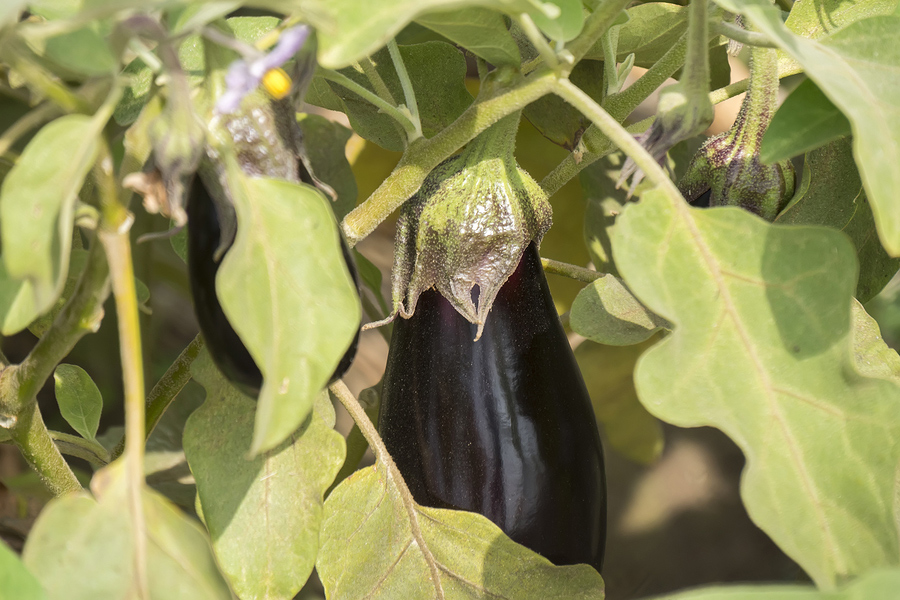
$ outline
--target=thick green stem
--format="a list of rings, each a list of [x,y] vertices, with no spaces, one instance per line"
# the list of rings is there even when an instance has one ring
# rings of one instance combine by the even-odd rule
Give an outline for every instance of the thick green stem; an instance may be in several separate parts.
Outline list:
[[[411,144],[394,170],[371,195],[367,200],[348,214],[342,223],[342,228],[349,245],[353,246],[368,235],[386,218],[416,192],[430,171],[472,139],[497,121],[550,92],[558,78],[553,72],[545,72],[526,79],[521,83],[490,98],[474,103],[454,122],[431,139],[420,139]]]
[[[680,82],[685,85],[687,89],[701,89],[707,94],[709,90],[709,51],[708,47],[709,39],[708,6],[708,0],[691,0],[689,7],[687,53],[683,75]]]
[[[0,414],[6,420],[15,422],[9,430],[12,438],[29,464],[49,489],[56,495],[82,489],[57,448],[44,424],[36,402],[36,395],[57,366],[84,335],[97,330],[103,315],[102,305],[109,294],[108,269],[102,249],[96,243],[91,245],[86,266],[70,299],[57,316],[48,330],[21,364],[9,366],[0,373]]]
[[[753,48],[751,53],[749,85],[732,133],[736,143],[740,143],[746,153],[752,154],[758,151],[758,147],[777,107],[777,95],[779,84],[777,50],[765,48]]]
[[[38,474],[42,481],[53,494],[57,496],[82,490],[81,485],[64,459],[45,426],[37,402],[32,402],[18,413],[16,424],[10,431],[12,439],[19,448],[27,463]]]
[[[579,36],[566,46],[567,50],[572,54],[575,63],[579,62],[609,28],[619,14],[629,4],[631,0],[604,0],[591,14],[586,20]]]
[[[144,440],[148,439],[167,409],[191,378],[190,367],[204,346],[204,339],[198,334],[181,353],[149,392],[146,403],[146,418]],[[120,457],[125,448],[125,437],[124,435],[112,452],[112,460]]]
[[[133,218],[120,201],[121,197],[113,175],[113,163],[107,146],[103,143],[98,172],[102,178],[99,184],[103,218],[99,234],[109,262],[114,297],[116,304],[125,400],[125,466],[130,517],[134,535],[134,575],[137,594],[142,600],[149,598],[147,574],[147,542],[143,503],[144,478],[143,473],[145,413],[143,361],[138,306],[129,233]]]
[[[419,136],[415,123],[400,110],[382,99],[377,95],[349,78],[341,73],[332,70],[320,68],[319,72],[325,80],[331,81],[341,86],[358,95],[375,106],[382,112],[389,115],[401,125],[411,140]]]
[[[766,48],[775,48],[777,47],[768,37],[761,33],[749,31],[731,23],[720,21],[715,23],[713,30],[716,34],[721,35],[745,45]]]

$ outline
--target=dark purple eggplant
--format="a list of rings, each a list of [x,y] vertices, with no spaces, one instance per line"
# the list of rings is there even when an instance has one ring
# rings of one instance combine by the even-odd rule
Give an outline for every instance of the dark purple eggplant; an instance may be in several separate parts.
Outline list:
[[[553,303],[535,244],[529,245],[514,273],[497,294],[480,339],[474,342],[478,326],[468,321],[434,288],[421,294],[412,317],[395,321],[384,381],[379,427],[385,443],[417,502],[430,507],[459,509],[481,513],[500,527],[509,537],[560,565],[586,563],[599,570],[603,561],[606,524],[606,490],[603,453],[589,396]]]
[[[211,356],[223,375],[245,393],[254,397],[258,396],[262,383],[262,374],[250,354],[229,322],[216,295],[215,279],[222,259],[215,260],[221,237],[221,227],[215,204],[206,187],[199,176],[195,176],[189,192],[187,209],[188,219],[188,270],[195,311],[201,332]],[[336,368],[331,380],[340,378],[350,366],[356,354],[359,338],[358,333]],[[342,238],[341,242],[344,259],[358,289],[359,283],[357,271],[348,247]]]

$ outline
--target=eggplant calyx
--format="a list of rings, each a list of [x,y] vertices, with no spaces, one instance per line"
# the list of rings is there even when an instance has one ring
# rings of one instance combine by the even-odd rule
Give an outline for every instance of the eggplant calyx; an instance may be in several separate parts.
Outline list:
[[[478,326],[476,339],[480,338],[487,317],[498,291],[515,270],[525,250],[531,242],[539,243],[551,224],[551,208],[546,195],[532,178],[516,164],[513,153],[520,112],[503,119],[474,139],[461,154],[442,163],[429,175],[418,192],[403,205],[398,223],[392,283],[393,313],[409,319],[414,313],[419,296],[432,287],[442,294],[463,317]]]

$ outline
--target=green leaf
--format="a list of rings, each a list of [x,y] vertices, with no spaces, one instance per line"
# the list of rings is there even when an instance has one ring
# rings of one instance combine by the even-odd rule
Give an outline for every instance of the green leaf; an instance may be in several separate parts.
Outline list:
[[[860,270],[855,295],[863,304],[875,296],[888,282],[900,267],[900,259],[890,258],[880,244],[875,229],[875,222],[852,155],[850,139],[844,139],[829,144],[806,154],[802,180],[791,202],[776,219],[776,223],[804,225],[824,225],[840,230],[849,235],[856,249]]]
[[[358,330],[361,314],[356,288],[344,262],[336,223],[327,200],[312,187],[280,180],[245,177],[236,166],[229,169],[228,181],[234,200],[238,223],[237,239],[223,260],[217,278],[217,292],[226,315],[245,344],[265,378],[259,397],[253,443],[249,453],[254,454],[275,448],[299,427],[308,416],[318,392],[325,386]]]
[[[371,290],[385,315],[389,313],[389,308],[382,292],[382,286],[383,276],[379,268],[361,253],[354,248],[354,255],[357,267],[362,283]]]
[[[900,356],[897,351],[887,345],[882,338],[878,322],[870,316],[858,301],[852,301],[853,352],[857,370],[866,377],[889,379],[900,386]]]
[[[830,142],[849,135],[851,131],[850,123],[840,110],[825,96],[812,80],[807,79],[790,94],[775,114],[764,136],[760,150],[760,157],[763,162],[772,163],[791,158],[820,147]]]
[[[603,598],[603,582],[599,574],[587,565],[556,567],[543,557],[509,540],[496,525],[477,513],[429,508],[413,505],[409,513],[396,486],[381,463],[354,473],[336,488],[326,500],[322,534],[322,544],[316,566],[328,597],[334,600],[369,597],[409,598],[435,598],[435,588],[431,573],[437,573],[446,598],[514,598],[518,600],[567,600]],[[421,543],[415,540],[411,522],[419,529]],[[425,556],[432,557],[431,569]]]
[[[84,76],[111,76],[118,70],[118,62],[105,38],[109,33],[109,26],[97,21],[80,28],[47,38],[41,28],[26,30],[32,34],[25,37],[30,46],[40,55],[44,56],[65,69]]]
[[[339,221],[356,206],[358,192],[355,178],[345,153],[345,147],[353,132],[345,127],[318,115],[305,114],[299,116],[298,124],[302,132],[305,150],[316,177],[333,188],[337,195],[337,200],[332,203],[332,208]]]
[[[590,125],[590,121],[576,109],[557,96],[551,94],[534,101],[524,109],[523,114],[547,139],[569,150],[574,150],[578,143],[584,130]],[[603,93],[603,62],[592,60],[582,60],[574,67],[569,79],[582,89],[597,102],[601,100]]]
[[[602,424],[610,445],[629,459],[642,464],[650,464],[661,456],[664,445],[662,425],[640,404],[634,385],[633,374],[636,363],[642,352],[655,343],[655,339],[638,345],[621,347],[607,346],[585,341],[576,348],[575,355],[586,384],[598,422]]]
[[[67,276],[63,291],[52,308],[26,326],[35,335],[40,337],[49,329],[56,317],[74,293],[79,279],[87,264],[89,252],[80,247],[81,241],[79,236],[73,236],[73,243]],[[4,330],[8,325],[12,329],[22,329],[21,323],[15,322],[16,312],[14,308],[7,315],[10,320],[3,323]],[[28,289],[27,284],[16,281],[10,283],[10,290],[15,289],[19,290]],[[4,301],[0,299],[0,314],[4,313]],[[2,282],[3,267],[0,263],[0,282]],[[20,314],[27,315],[32,313],[28,311]],[[1,298],[4,292],[0,291],[0,296]],[[4,284],[0,283],[1,291]]]
[[[616,53],[618,61],[622,61],[632,52],[635,56],[635,64],[640,67],[649,68],[673,46],[687,29],[687,6],[662,2],[652,2],[635,6],[627,10],[629,21],[620,27]],[[601,43],[597,42],[584,57],[603,61],[603,52]]]
[[[52,307],[63,290],[65,284],[72,238],[75,200],[97,153],[97,125],[88,116],[67,114],[41,129],[28,145],[17,163],[8,174],[0,188],[0,234],[2,238],[2,257],[8,277],[26,281],[28,289],[20,290],[23,297],[16,301],[18,324],[29,322]]]
[[[137,118],[149,98],[154,75],[141,58],[136,58],[124,68],[123,75],[126,83],[122,96],[115,109],[113,117],[117,124],[124,126],[132,124]]]
[[[26,568],[16,553],[11,550],[4,542],[0,541],[0,600],[46,600],[47,596],[43,589],[35,578]]]
[[[621,280],[610,274],[606,274],[584,288],[577,296],[571,307],[570,322],[573,331],[597,343],[615,346],[624,346],[638,344],[646,340],[661,329],[671,328],[670,324],[640,303]]]
[[[90,440],[95,440],[103,405],[101,393],[87,372],[75,365],[65,364],[60,364],[54,372],[55,392],[62,416],[83,438]]]
[[[850,306],[857,273],[854,249],[845,235],[828,228],[772,225],[738,208],[697,209],[669,200],[656,190],[645,193],[640,203],[627,206],[613,230],[613,246],[619,270],[634,293],[647,307],[676,325],[673,333],[642,355],[634,377],[640,400],[654,416],[682,427],[713,425],[735,440],[747,459],[740,492],[750,517],[823,588],[830,589],[842,581],[878,566],[897,565],[900,549],[894,504],[900,453],[900,414],[897,410],[898,386],[891,381],[861,377],[852,363]]]
[[[430,138],[455,120],[473,101],[465,86],[466,62],[461,52],[449,44],[441,42],[428,42],[411,46],[401,46],[400,51],[415,92],[424,135]],[[372,141],[385,149],[399,151],[405,148],[406,137],[399,125],[390,117],[368,102],[339,85],[315,78],[305,99],[311,104],[346,113],[354,131],[364,138]],[[385,48],[371,57],[378,73],[391,95],[392,104],[397,105],[403,102],[404,93],[388,52]],[[340,70],[346,76],[369,89],[374,89],[365,74],[352,68]]]
[[[895,600],[896,592],[900,587],[900,570],[881,570],[868,573],[839,592],[827,591],[819,591],[809,586],[799,585],[742,585],[707,587],[656,598],[656,600]]]
[[[519,66],[521,59],[518,48],[501,15],[493,10],[476,7],[467,7],[444,12],[434,12],[417,18],[416,22],[440,34],[490,63],[496,66]]]
[[[785,24],[789,30],[804,38],[817,39],[859,20],[875,16],[891,14],[898,5],[897,0],[867,0],[863,2],[847,2],[843,0],[815,0],[794,3]]]
[[[900,255],[900,197],[895,193],[900,186],[900,103],[900,46],[895,42],[900,36],[900,16],[878,16],[854,22],[816,42],[792,34],[781,21],[780,11],[765,0],[747,0],[739,4],[729,0],[716,0],[724,9],[744,14],[751,23],[803,66],[807,74],[850,120],[854,136],[853,149],[873,211],[881,240],[890,255]]]
[[[130,503],[126,489],[123,462],[118,461],[96,473],[91,483],[96,500],[86,493],[66,496],[51,501],[40,514],[26,542],[23,557],[25,563],[45,589],[50,600],[124,600],[135,597],[135,562],[132,522],[129,516]],[[146,574],[152,598],[172,600],[230,600],[232,595],[216,567],[208,540],[198,524],[185,516],[157,493],[144,489],[141,496],[146,532]]]
[[[314,14],[311,10],[308,16],[317,29],[319,44],[319,63],[328,68],[343,68],[381,48],[415,18],[435,12],[444,12],[459,6],[459,0],[381,0],[374,2],[363,0],[330,0],[319,5]],[[570,40],[579,33],[583,24],[583,12],[579,0],[543,0],[540,4],[554,4],[560,8],[558,18],[550,19],[530,0],[475,0],[466,3],[466,7],[485,7],[513,14],[529,13],[540,28],[554,39]]]
[[[343,437],[333,429],[335,414],[327,393],[319,394],[312,416],[279,447],[248,460],[252,436],[256,403],[224,380],[205,351],[191,365],[192,376],[207,389],[207,401],[189,418],[184,434],[185,451],[196,482],[205,523],[211,535],[216,557],[240,598],[293,598],[311,573],[319,547],[319,534],[324,494],[343,463],[345,450]]]

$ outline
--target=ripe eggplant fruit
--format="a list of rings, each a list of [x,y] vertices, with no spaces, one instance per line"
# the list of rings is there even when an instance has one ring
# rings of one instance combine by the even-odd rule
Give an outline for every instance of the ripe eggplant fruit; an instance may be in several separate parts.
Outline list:
[[[215,204],[199,175],[195,175],[189,191],[187,206],[188,224],[188,240],[187,247],[189,276],[194,306],[200,329],[212,358],[225,377],[245,393],[254,397],[258,396],[263,380],[261,372],[250,354],[229,322],[216,295],[215,280],[222,259],[227,251],[217,261],[216,254],[219,248],[222,230]],[[340,378],[350,366],[356,354],[359,338],[358,331],[356,336],[332,375],[332,380]],[[344,259],[358,289],[359,285],[358,273],[348,247],[342,238],[341,242]]]
[[[379,429],[386,445],[418,504],[478,512],[497,524],[509,537],[558,564],[587,563],[600,570],[603,560],[606,526],[606,490],[603,454],[592,406],[580,372],[559,319],[543,272],[536,246],[530,243],[515,271],[498,292],[479,340],[474,341],[478,325],[470,323],[434,288],[421,293],[414,315],[395,321],[384,380]]]

